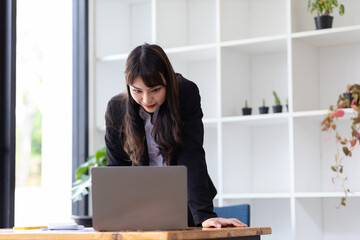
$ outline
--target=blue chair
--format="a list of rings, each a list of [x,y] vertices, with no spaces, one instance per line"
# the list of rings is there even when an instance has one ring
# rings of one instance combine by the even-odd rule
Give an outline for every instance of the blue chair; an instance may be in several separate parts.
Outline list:
[[[217,217],[228,218],[236,218],[240,220],[242,222],[250,226],[250,205],[248,204],[242,204],[238,205],[229,206],[221,207],[214,207],[214,212],[219,216]]]

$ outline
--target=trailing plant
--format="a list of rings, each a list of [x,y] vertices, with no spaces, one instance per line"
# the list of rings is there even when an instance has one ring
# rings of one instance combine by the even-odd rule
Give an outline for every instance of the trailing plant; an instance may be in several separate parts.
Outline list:
[[[333,11],[334,8],[339,7],[339,13],[342,17],[343,13],[344,15],[345,9],[343,4],[339,4],[337,0],[308,0],[308,9],[312,14],[315,10],[316,11],[318,16],[330,16],[330,15]]]
[[[92,167],[97,167],[106,166],[107,164],[107,159],[106,146],[104,145],[96,151],[95,155],[89,156],[85,162],[78,167],[75,173],[76,179],[76,180],[72,185],[72,199],[74,202],[80,200],[89,193],[89,189],[91,186],[91,177],[89,172]]]
[[[332,133],[333,135],[334,133],[337,149],[336,149],[334,165],[331,166],[331,170],[337,174],[332,178],[332,182],[335,184],[336,181],[340,181],[344,192],[345,196],[341,198],[340,206],[346,206],[347,194],[351,191],[346,185],[346,181],[348,180],[348,176],[343,176],[344,168],[344,159],[352,157],[352,153],[355,148],[357,143],[360,144],[360,107],[359,103],[360,93],[360,85],[355,84],[349,86],[349,91],[351,92],[352,96],[351,108],[354,110],[354,117],[350,119],[352,120],[350,128],[348,133],[352,137],[346,137],[341,135],[338,131],[336,123],[339,118],[343,117],[345,113],[343,109],[348,105],[349,100],[342,95],[339,96],[336,107],[330,105],[330,111],[321,124],[322,130],[329,133],[328,137],[326,139],[330,139]]]

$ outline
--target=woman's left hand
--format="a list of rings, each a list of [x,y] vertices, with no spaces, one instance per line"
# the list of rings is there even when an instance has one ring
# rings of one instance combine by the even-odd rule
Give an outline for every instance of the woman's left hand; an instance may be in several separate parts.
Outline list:
[[[218,218],[210,218],[202,222],[202,227],[207,228],[213,227],[218,228],[229,226],[238,227],[247,227],[247,225],[243,223],[239,220],[235,218],[222,218],[216,217]]]

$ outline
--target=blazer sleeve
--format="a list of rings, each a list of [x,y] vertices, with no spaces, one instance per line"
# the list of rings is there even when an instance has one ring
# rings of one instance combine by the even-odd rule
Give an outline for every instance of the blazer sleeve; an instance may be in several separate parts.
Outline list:
[[[180,103],[180,109],[183,123],[182,130],[182,136],[183,144],[180,148],[178,153],[177,164],[186,166],[188,170],[188,204],[196,226],[201,226],[202,222],[209,218],[217,217],[213,210],[213,199],[216,194],[216,190],[208,174],[205,158],[205,152],[203,148],[203,143],[204,131],[202,119],[203,115],[200,102],[201,101],[198,87],[193,82],[186,80],[182,87],[179,89]]]
[[[132,164],[128,157],[123,148],[123,135],[120,131],[121,123],[122,125],[122,120],[124,115],[124,111],[122,111],[122,105],[121,96],[117,95],[110,100],[108,104],[105,116],[105,122],[106,126],[105,139],[106,150],[108,158],[108,162],[107,166],[131,166]]]

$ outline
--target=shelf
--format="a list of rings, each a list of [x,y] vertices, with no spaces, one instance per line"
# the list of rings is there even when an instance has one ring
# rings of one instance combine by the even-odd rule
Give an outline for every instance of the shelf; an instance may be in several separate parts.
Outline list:
[[[356,25],[358,26],[353,26],[337,28],[328,29],[313,31],[304,32],[298,33],[294,33],[291,35],[292,39],[302,41],[306,43],[315,47],[332,47],[336,46],[343,45],[355,44],[360,42],[360,25]]]
[[[98,62],[109,62],[118,61],[122,61],[126,60],[126,59],[128,55],[129,54],[118,54],[116,55],[111,55],[100,57],[99,57],[95,60]]]
[[[221,47],[226,48],[230,48],[237,51],[251,55],[267,54],[270,53],[286,51],[286,44],[287,36],[285,35],[278,35],[280,36],[263,37],[247,39],[230,41],[222,42],[220,44]]]
[[[267,114],[263,114],[253,115],[243,116],[225,117],[221,118],[221,122],[226,123],[241,123],[242,126],[266,126],[283,124],[287,124],[289,113],[271,113]]]
[[[223,199],[228,199],[226,200],[235,199],[269,199],[276,198],[274,199],[281,198],[290,198],[290,193],[251,193],[247,193],[249,194],[243,193],[245,194],[224,194],[222,195]]]
[[[345,196],[344,192],[297,192],[299,193],[295,193],[295,197],[298,198],[340,198]],[[350,192],[352,193],[348,193],[347,197],[351,198],[352,197],[360,197],[360,192]]]

